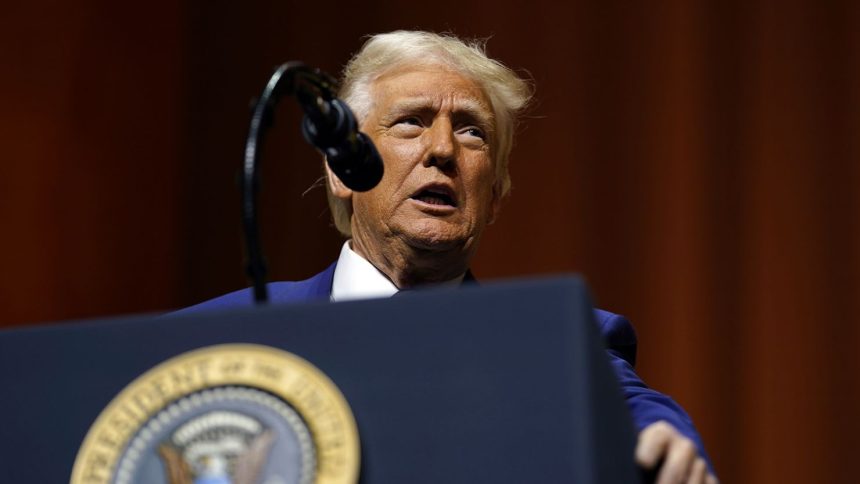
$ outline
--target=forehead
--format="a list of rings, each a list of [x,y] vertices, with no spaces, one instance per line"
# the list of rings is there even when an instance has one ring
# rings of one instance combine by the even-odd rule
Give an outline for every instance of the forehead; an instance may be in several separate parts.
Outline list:
[[[373,99],[371,111],[386,111],[402,105],[424,105],[438,109],[447,105],[456,110],[480,111],[485,117],[492,118],[491,104],[483,90],[477,82],[446,66],[438,64],[431,65],[413,65],[396,68],[378,77],[371,85],[371,95]]]

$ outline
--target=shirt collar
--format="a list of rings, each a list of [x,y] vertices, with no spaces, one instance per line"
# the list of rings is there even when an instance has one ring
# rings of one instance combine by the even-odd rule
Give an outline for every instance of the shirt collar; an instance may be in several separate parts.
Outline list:
[[[368,261],[351,249],[349,241],[346,241],[342,247],[334,273],[331,296],[331,301],[342,301],[359,299],[380,298],[389,297],[398,292],[398,288],[383,274]]]
[[[389,297],[400,291],[392,281],[362,256],[352,250],[350,246],[350,241],[346,241],[342,247],[334,273],[331,294],[331,301],[343,301],[360,299],[381,298]],[[460,284],[463,280],[463,275],[453,280],[442,284]]]

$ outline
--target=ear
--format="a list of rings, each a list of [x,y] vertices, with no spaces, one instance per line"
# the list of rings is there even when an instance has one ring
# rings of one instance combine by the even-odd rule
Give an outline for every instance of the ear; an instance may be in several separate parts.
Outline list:
[[[326,161],[324,159],[324,165],[328,187],[332,195],[333,195],[337,198],[345,200],[350,200],[353,193],[353,191],[346,186],[332,171]]]

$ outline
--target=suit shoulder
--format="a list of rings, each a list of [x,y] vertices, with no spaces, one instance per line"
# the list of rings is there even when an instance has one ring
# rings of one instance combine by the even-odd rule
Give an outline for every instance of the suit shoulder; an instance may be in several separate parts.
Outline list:
[[[175,315],[235,309],[253,306],[254,302],[253,292],[251,288],[244,288],[177,310],[170,313],[170,315]],[[298,283],[290,281],[276,282],[267,284],[271,302],[279,303],[280,301],[273,297],[273,294],[280,294],[289,293],[291,288]]]
[[[329,297],[334,268],[334,263],[322,272],[302,281],[287,281],[275,282],[267,284],[269,295],[269,303],[274,304],[284,304],[324,300]],[[254,302],[252,288],[244,288],[170,313],[171,315],[195,313],[197,312],[226,310],[252,306]]]
[[[594,314],[599,328],[604,339],[608,350],[627,361],[631,366],[635,366],[637,347],[637,336],[633,326],[626,317],[607,311],[600,309],[594,309]]]

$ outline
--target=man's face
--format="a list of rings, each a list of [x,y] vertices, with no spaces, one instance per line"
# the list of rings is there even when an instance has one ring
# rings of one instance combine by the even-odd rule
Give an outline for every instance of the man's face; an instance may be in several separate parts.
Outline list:
[[[369,243],[380,243],[382,238],[396,237],[417,249],[443,250],[461,247],[473,250],[485,226],[493,220],[500,203],[495,189],[495,169],[492,150],[495,124],[490,102],[476,83],[445,67],[438,65],[402,68],[381,76],[371,87],[372,106],[368,115],[361,125],[361,130],[368,134],[380,152],[385,164],[384,176],[379,185],[368,192],[352,194],[353,213],[352,224],[353,237]]]

